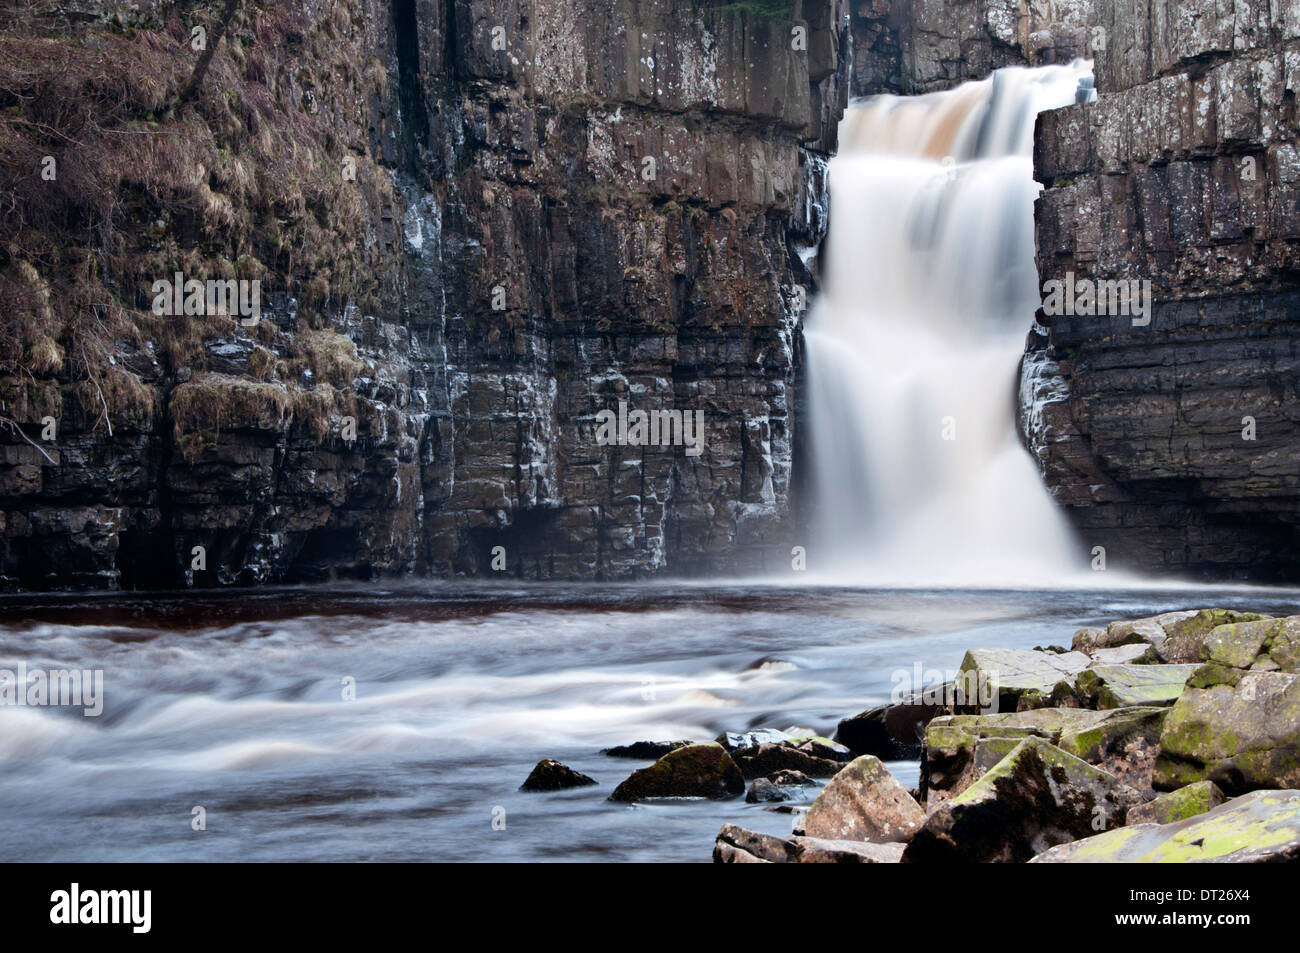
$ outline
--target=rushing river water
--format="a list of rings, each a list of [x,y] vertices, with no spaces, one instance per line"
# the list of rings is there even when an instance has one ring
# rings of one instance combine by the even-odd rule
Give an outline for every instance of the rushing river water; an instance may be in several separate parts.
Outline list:
[[[0,669],[102,669],[105,695],[103,715],[85,718],[79,710],[0,706],[0,860],[578,860],[707,861],[717,829],[726,820],[771,833],[789,833],[793,817],[742,802],[679,801],[629,806],[605,800],[615,784],[643,763],[601,756],[600,748],[646,739],[711,739],[724,729],[802,726],[830,734],[841,717],[888,700],[897,670],[955,668],[968,647],[1067,644],[1077,626],[1191,606],[1220,605],[1288,615],[1297,611],[1297,592],[1259,589],[1132,591],[866,590],[751,585],[491,586],[481,584],[281,590],[174,596],[110,595],[0,598]],[[526,795],[517,789],[539,758],[554,757],[599,780],[600,787]],[[915,763],[889,766],[907,784],[916,783]],[[195,806],[206,809],[206,831],[191,830]],[[355,679],[356,700],[342,700],[348,678]]]

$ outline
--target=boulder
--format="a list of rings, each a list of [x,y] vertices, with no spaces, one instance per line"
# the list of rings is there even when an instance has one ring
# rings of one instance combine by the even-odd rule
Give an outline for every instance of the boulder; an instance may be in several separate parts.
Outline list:
[[[927,731],[927,742],[921,773],[927,808],[961,793],[1027,737],[1042,737],[1082,760],[1101,766],[1123,782],[1141,790],[1149,789],[1149,779],[1166,709],[1139,707],[1102,711],[1067,708],[1051,708],[977,716],[947,716],[934,720]]]
[[[713,863],[789,863],[790,849],[786,840],[776,836],[752,831],[733,824],[724,824],[716,837],[713,855]]]
[[[1224,803],[1206,812],[1171,824],[1141,824],[1113,830],[1050,849],[1033,858],[1034,863],[1092,862],[1155,863],[1238,862],[1255,863],[1300,861],[1300,790],[1255,791]]]
[[[1075,682],[1078,695],[1092,707],[1108,709],[1130,706],[1159,706],[1172,705],[1182,693],[1188,679],[1197,669],[1198,665],[1170,664],[1103,664],[1090,667],[1079,674]]]
[[[657,760],[670,752],[691,745],[691,741],[641,741],[628,745],[602,749],[601,754],[611,757],[627,758],[641,760]]]
[[[557,761],[549,759],[539,761],[520,788],[521,791],[532,792],[554,791],[576,787],[595,785],[599,783],[590,777],[580,773]]]
[[[1158,664],[1161,660],[1153,645],[1143,643],[1124,645],[1112,648],[1099,648],[1089,654],[1096,664]]]
[[[787,744],[763,744],[755,748],[743,749],[734,753],[735,762],[743,773],[745,779],[754,779],[767,776],[778,770],[795,770],[811,777],[827,778],[834,776],[843,766],[839,761],[817,757]]]
[[[1133,808],[1128,812],[1126,824],[1130,826],[1141,824],[1170,824],[1204,813],[1225,802],[1226,798],[1221,790],[1212,781],[1201,781],[1159,796],[1151,801]]]
[[[1087,655],[1074,651],[1063,653],[1005,649],[975,649],[967,652],[959,668],[957,682],[966,688],[966,698],[973,700],[978,697],[985,711],[1015,711],[1019,697],[1029,690],[1049,694],[1061,680],[1073,678],[1093,661]]]
[[[1186,617],[1166,626],[1167,640],[1156,645],[1164,661],[1174,663],[1199,663],[1206,659],[1204,646],[1207,638],[1217,628],[1224,625],[1262,620],[1268,617],[1253,613],[1222,609],[1204,609],[1193,612]]]
[[[837,840],[885,842],[906,842],[924,821],[925,813],[908,792],[890,773],[879,759],[869,755],[857,758],[835,775],[822,790],[804,817],[799,832],[809,837]]]
[[[824,839],[804,836],[794,836],[789,839],[795,863],[899,863],[906,846],[902,843],[880,843],[860,841]]]
[[[1260,788],[1291,788],[1300,786],[1300,675],[1280,672],[1245,672],[1225,666],[1207,665],[1197,672],[1165,721],[1153,775],[1153,786],[1159,790],[1170,790],[1202,780],[1213,780],[1226,794],[1233,795]]]
[[[1206,661],[1240,669],[1300,673],[1300,615],[1276,619],[1268,619],[1223,625],[1214,629],[1205,639],[1202,653]]]
[[[733,824],[724,824],[716,837],[713,855],[714,863],[898,863],[905,845],[898,843],[874,843],[859,841],[840,841],[801,836],[794,836],[787,839],[751,831]]]
[[[932,718],[951,713],[945,705],[904,704],[888,705],[882,708],[873,708],[843,720],[835,731],[835,739],[857,755],[871,754],[885,761],[905,761],[921,755],[921,738]]]
[[[1073,647],[1076,651],[1091,652],[1097,649],[1112,648],[1129,644],[1147,644],[1159,647],[1168,637],[1166,627],[1196,616],[1196,610],[1165,613],[1134,620],[1124,620],[1112,622],[1103,630],[1091,629],[1082,629],[1076,632]]]
[[[785,792],[775,783],[765,778],[760,778],[752,782],[746,793],[745,799],[747,803],[775,803],[791,800],[790,795]]]
[[[1039,737],[1029,737],[1019,743],[1003,760],[958,796],[939,805],[912,838],[904,853],[903,862],[914,863],[965,861],[973,862],[1023,862],[1050,848],[1124,822],[1128,809],[1142,800],[1139,793],[1107,773],[1069,754]]]
[[[692,744],[670,752],[648,767],[636,771],[616,787],[609,800],[628,802],[651,798],[671,798],[692,797],[724,799],[741,795],[745,790],[744,778],[739,768],[728,753],[719,744]]]

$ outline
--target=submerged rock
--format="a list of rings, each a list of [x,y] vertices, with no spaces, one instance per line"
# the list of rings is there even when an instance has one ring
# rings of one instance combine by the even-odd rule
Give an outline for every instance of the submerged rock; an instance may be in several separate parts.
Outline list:
[[[1300,860],[1300,790],[1252,792],[1222,804],[1205,813],[1171,824],[1141,824],[1110,831],[1050,849],[1033,858],[1034,863],[1095,862],[1111,863],[1292,862]]]
[[[1126,822],[1130,826],[1141,824],[1170,824],[1204,813],[1225,802],[1226,798],[1221,790],[1211,781],[1201,781],[1162,795],[1147,803],[1134,807],[1129,811]]]
[[[1123,824],[1129,807],[1141,802],[1140,794],[1108,773],[1071,755],[1040,738],[1032,736],[1020,742],[1004,759],[957,797],[941,804],[928,818],[909,843],[902,861],[916,863],[962,861],[985,862],[1024,862],[1052,846],[1090,835],[1098,830]]]
[[[785,792],[775,783],[765,778],[760,778],[752,782],[746,793],[745,799],[747,803],[773,803],[787,801],[791,799],[790,795]]]
[[[602,749],[601,754],[611,757],[616,757],[643,760],[656,760],[670,752],[691,745],[691,741],[641,741],[628,745]]]
[[[886,842],[906,842],[925,820],[925,813],[902,785],[892,776],[879,759],[872,756],[864,756],[856,759],[835,775],[820,793],[803,819],[800,833],[812,837],[836,840]]]
[[[763,744],[755,748],[744,749],[734,753],[735,761],[746,779],[754,779],[767,776],[778,770],[795,770],[811,777],[826,778],[834,776],[843,766],[839,761],[818,757],[787,744]]]
[[[800,771],[784,769],[772,772],[766,779],[775,784],[783,786],[815,786],[817,782]]]
[[[1246,672],[1225,666],[1206,665],[1190,680],[1189,686],[1171,710],[1163,728],[1152,781],[1155,789],[1168,790],[1203,780],[1212,780],[1229,796],[1260,788],[1291,788],[1300,786],[1300,675],[1280,672]]]
[[[534,792],[552,791],[584,786],[591,786],[599,783],[595,780],[555,760],[546,759],[539,761],[520,788],[521,791]]]
[[[695,797],[718,799],[737,797],[745,792],[744,778],[739,768],[725,749],[716,743],[688,745],[666,754],[652,765],[636,771],[616,787],[609,800],[629,802],[642,799]]]

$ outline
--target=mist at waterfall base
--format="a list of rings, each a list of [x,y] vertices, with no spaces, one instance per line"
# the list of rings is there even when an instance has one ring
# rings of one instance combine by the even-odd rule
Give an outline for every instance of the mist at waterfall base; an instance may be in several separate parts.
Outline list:
[[[1034,254],[1032,142],[1036,113],[1074,102],[1082,78],[1090,88],[1091,63],[1080,61],[1068,66],[1006,69],[948,92],[909,98],[881,96],[851,106],[840,126],[840,153],[830,162],[831,207],[822,292],[807,318],[805,332],[815,515],[807,568],[819,578],[865,585],[1099,585],[1089,566],[1089,548],[1074,536],[1043,484],[1036,464],[1020,442],[1016,423],[1020,362],[1040,299]]]

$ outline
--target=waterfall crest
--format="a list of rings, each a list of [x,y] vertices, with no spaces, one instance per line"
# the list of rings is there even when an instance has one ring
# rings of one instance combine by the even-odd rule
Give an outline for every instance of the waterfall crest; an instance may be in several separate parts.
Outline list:
[[[831,222],[827,243],[823,292],[808,317],[806,332],[816,514],[809,569],[821,575],[867,584],[1048,585],[1085,568],[1087,555],[1054,505],[1015,429],[1019,363],[1039,299],[1034,253],[1032,143],[1036,113],[1071,103],[1092,65],[1079,61],[1069,66],[1007,69],[947,92],[912,98],[881,96],[851,107],[841,125],[841,153],[830,162]]]

